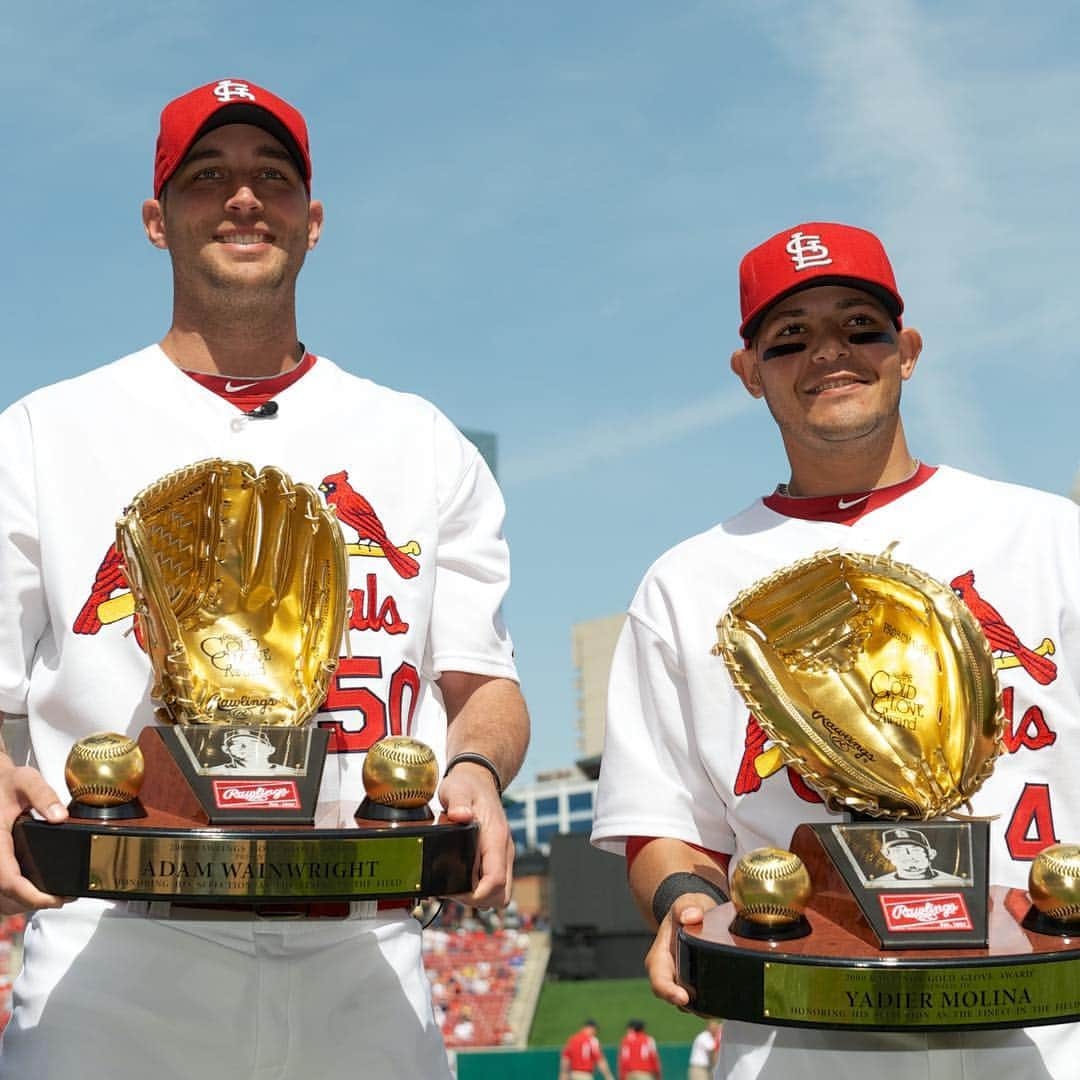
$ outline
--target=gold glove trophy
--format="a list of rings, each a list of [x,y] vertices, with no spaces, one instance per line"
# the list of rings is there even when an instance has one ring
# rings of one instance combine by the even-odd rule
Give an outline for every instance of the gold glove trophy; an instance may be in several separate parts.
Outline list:
[[[49,893],[150,900],[178,897],[204,905],[234,905],[237,900],[277,901],[421,898],[469,891],[476,848],[476,826],[434,822],[428,805],[439,779],[432,750],[406,735],[383,739],[367,754],[362,775],[367,796],[361,805],[317,804],[329,733],[308,723],[326,696],[347,622],[347,554],[338,523],[310,486],[294,483],[280,469],[212,458],[166,475],[137,495],[118,522],[116,535],[136,604],[137,629],[151,661],[162,726],[145,727],[137,739],[105,732],[80,740],[69,754],[65,778],[73,798],[68,822],[54,827],[25,814],[14,825],[16,852],[26,877]]]
[[[740,694],[785,761],[819,792],[831,810],[846,811],[844,822],[798,826],[789,851],[764,847],[744,855],[730,872],[731,900],[707,913],[702,926],[678,931],[678,976],[701,1014],[787,1026],[861,1030],[943,1031],[1063,1023],[1080,1018],[1080,906],[1080,847],[1062,844],[1046,850],[1032,864],[1030,891],[988,886],[989,823],[960,810],[990,775],[1002,747],[1003,711],[990,647],[966,605],[949,589],[914,568],[892,560],[891,551],[879,556],[824,551],[775,573],[739,595],[717,625],[721,654]]]

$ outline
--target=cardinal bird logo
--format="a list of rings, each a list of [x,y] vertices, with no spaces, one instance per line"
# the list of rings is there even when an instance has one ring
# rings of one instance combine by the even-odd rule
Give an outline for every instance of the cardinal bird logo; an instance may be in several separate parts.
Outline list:
[[[969,571],[954,578],[950,583],[951,589],[961,598],[978,621],[994,653],[995,669],[1000,671],[1020,666],[1039,684],[1046,685],[1054,681],[1057,675],[1056,663],[1049,658],[1055,651],[1054,641],[1046,637],[1034,650],[1022,644],[1014,631],[995,608],[981,597],[975,586],[975,576],[973,571]]]
[[[759,790],[764,780],[785,768],[783,754],[776,744],[766,748],[768,737],[756,718],[751,713],[748,718],[742,757],[734,788],[735,795],[750,794]],[[808,803],[822,803],[822,798],[794,768],[787,766],[785,771],[792,789],[799,798]]]
[[[369,502],[349,484],[347,471],[341,471],[326,477],[320,486],[328,504],[335,507],[339,520],[356,530],[359,541],[345,545],[349,555],[384,558],[402,578],[410,579],[419,575],[420,565],[413,556],[421,554],[420,544],[414,540],[397,547],[389,539],[382,523]],[[73,624],[73,629],[76,634],[97,635],[103,627],[131,617],[135,611],[135,604],[119,550],[114,542],[108,549],[99,566],[89,593]],[[400,621],[392,598],[387,599],[392,608],[367,616],[370,623],[356,628],[388,629],[392,633],[402,632],[408,625]],[[374,588],[368,583],[369,607],[374,603]],[[391,624],[403,628],[390,630]]]
[[[349,555],[384,557],[400,577],[410,580],[420,572],[419,562],[412,556],[420,554],[420,545],[414,540],[402,546],[396,546],[390,541],[385,528],[370,503],[350,485],[347,472],[343,470],[325,477],[318,489],[324,493],[327,503],[335,508],[340,521],[356,530],[360,542],[347,544]]]
[[[103,625],[118,621],[134,614],[134,601],[130,591],[121,556],[114,542],[106,553],[98,569],[90,592],[73,625],[74,632],[78,634],[95,635],[100,631]],[[124,590],[119,596],[113,596],[119,590]]]
[[[750,715],[747,726],[744,750],[734,789],[735,795],[743,795],[756,791],[761,787],[762,779],[770,775],[781,767],[783,760],[779,749],[774,747],[772,752],[768,752],[764,749],[768,738],[754,716]]]

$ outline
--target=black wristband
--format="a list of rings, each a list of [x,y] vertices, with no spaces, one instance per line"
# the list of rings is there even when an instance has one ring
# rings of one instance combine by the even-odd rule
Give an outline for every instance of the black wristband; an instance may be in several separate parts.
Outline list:
[[[503,792],[503,785],[497,768],[493,761],[478,752],[462,752],[454,756],[447,764],[444,774],[444,779],[456,765],[462,763],[473,763],[481,766],[489,771],[494,781],[500,799]]]
[[[687,893],[700,893],[712,897],[718,904],[727,902],[729,898],[717,885],[697,874],[686,872],[678,872],[667,876],[656,889],[652,901],[652,911],[658,923],[662,922],[676,899]]]

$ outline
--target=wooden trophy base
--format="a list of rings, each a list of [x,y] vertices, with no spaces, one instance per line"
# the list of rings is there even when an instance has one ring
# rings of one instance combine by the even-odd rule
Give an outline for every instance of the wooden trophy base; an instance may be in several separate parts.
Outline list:
[[[680,929],[676,954],[680,981],[691,993],[693,1010],[702,1014],[780,1026],[887,1031],[956,1031],[1066,1023],[1080,1018],[1080,937],[1044,932],[1030,920],[1031,900],[1022,890],[986,886],[988,832],[986,821],[942,821],[902,827],[894,823],[804,824],[797,829],[790,846],[803,862],[814,888],[805,917],[810,933],[795,938],[749,933],[730,902],[709,911],[700,927]],[[908,848],[905,858],[892,844]]]
[[[312,824],[297,824],[268,817],[253,825],[249,818],[225,824],[211,824],[212,815],[166,745],[160,729],[146,728],[139,740],[146,763],[146,780],[139,795],[147,816],[129,820],[72,819],[54,826],[25,813],[13,827],[16,855],[26,877],[41,890],[56,895],[141,900],[182,900],[221,906],[294,900],[331,901],[422,898],[469,892],[477,847],[476,824],[356,821],[355,802],[318,805]]]
[[[989,898],[989,945],[980,949],[887,951],[876,947],[850,928],[812,909],[805,912],[812,932],[803,938],[775,943],[736,937],[729,929],[737,914],[732,903],[721,905],[707,913],[702,926],[679,931],[677,958],[680,983],[692,989],[692,1009],[699,1014],[780,1026],[883,1031],[947,1031],[1023,1027],[1080,1020],[1080,926],[1076,938],[1038,934],[1022,926],[1032,904],[1024,891],[993,886]]]
[[[888,823],[816,824],[799,826],[790,847],[802,859],[814,888],[805,917],[811,932],[793,939],[739,934],[746,928],[731,902],[708,911],[701,926],[679,930],[677,949],[678,980],[691,992],[691,1007],[699,1014],[780,1026],[883,1031],[948,1031],[1024,1027],[1080,1020],[1080,923],[1072,929],[1032,918],[1031,898],[1022,890],[985,885],[988,840],[985,821],[964,821],[902,826]],[[923,848],[925,869],[886,872],[880,859],[893,843]],[[929,858],[951,848],[948,875]]]

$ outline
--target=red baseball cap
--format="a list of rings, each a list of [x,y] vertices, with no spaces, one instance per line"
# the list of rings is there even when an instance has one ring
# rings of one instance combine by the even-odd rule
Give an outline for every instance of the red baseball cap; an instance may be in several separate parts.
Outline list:
[[[162,111],[156,148],[154,172],[154,193],[156,198],[198,138],[215,128],[234,123],[251,124],[259,127],[275,137],[292,156],[310,193],[311,169],[309,141],[306,124],[301,114],[284,100],[248,81],[229,79],[222,79],[193,90],[170,102]]]
[[[740,263],[739,279],[742,322],[739,332],[748,346],[768,309],[781,299],[805,288],[822,285],[847,285],[870,292],[886,307],[899,330],[904,303],[897,288],[892,268],[880,239],[868,231],[843,224],[815,222],[801,224],[777,234],[748,253]]]

